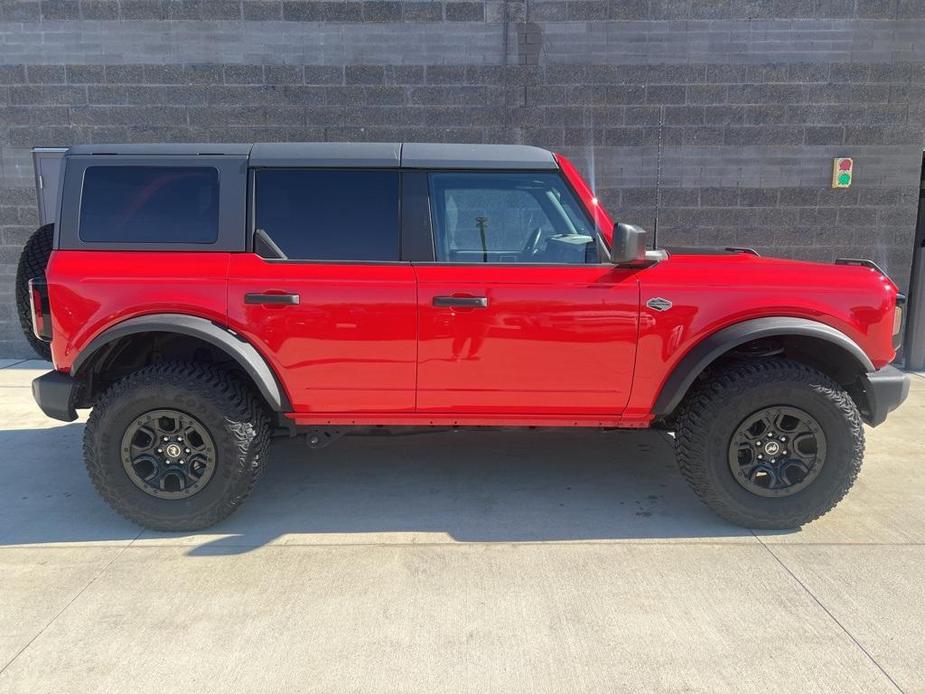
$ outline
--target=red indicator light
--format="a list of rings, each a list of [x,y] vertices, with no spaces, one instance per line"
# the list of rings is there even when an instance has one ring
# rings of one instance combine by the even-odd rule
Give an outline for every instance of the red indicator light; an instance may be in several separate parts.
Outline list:
[[[851,185],[853,178],[853,159],[849,157],[834,158],[833,166],[832,185],[833,188],[847,188]]]

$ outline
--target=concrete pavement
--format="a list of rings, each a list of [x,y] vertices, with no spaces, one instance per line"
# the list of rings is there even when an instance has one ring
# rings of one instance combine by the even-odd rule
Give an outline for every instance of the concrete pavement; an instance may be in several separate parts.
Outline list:
[[[797,533],[755,533],[728,525],[703,508],[678,476],[667,442],[651,432],[477,433],[345,439],[329,449],[312,453],[299,441],[275,442],[269,471],[243,510],[207,534],[184,535],[143,532],[112,513],[92,490],[80,460],[81,423],[64,425],[44,418],[32,402],[28,384],[46,365],[8,360],[0,369],[0,692],[294,692],[575,692],[634,691],[925,692],[925,476],[919,474],[925,451],[917,432],[925,413],[925,377],[915,375],[911,400],[882,427],[868,431],[868,455],[857,486],[834,512]]]

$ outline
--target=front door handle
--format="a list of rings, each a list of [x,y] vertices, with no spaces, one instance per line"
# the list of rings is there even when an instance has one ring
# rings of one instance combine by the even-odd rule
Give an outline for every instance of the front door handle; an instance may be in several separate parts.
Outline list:
[[[432,306],[437,307],[453,307],[476,308],[488,308],[488,299],[484,297],[443,296],[433,296]]]
[[[300,298],[299,294],[287,293],[247,293],[244,297],[244,304],[251,304],[289,305],[295,305],[300,303]]]

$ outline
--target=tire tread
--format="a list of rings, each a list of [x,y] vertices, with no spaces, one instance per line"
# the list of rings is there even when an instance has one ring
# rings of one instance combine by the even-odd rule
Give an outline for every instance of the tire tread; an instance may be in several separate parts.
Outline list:
[[[15,283],[15,295],[17,312],[21,329],[25,338],[35,352],[45,360],[51,360],[51,347],[49,343],[39,339],[33,332],[28,284],[29,280],[37,277],[44,278],[47,265],[52,251],[54,224],[47,224],[38,228],[25,243],[18,262]]]
[[[91,413],[84,432],[83,449],[85,463],[92,483],[103,498],[122,516],[135,523],[151,529],[166,531],[200,530],[218,523],[236,510],[251,494],[267,463],[267,452],[271,432],[270,421],[263,403],[250,387],[230,372],[215,366],[194,362],[177,362],[169,361],[147,366],[114,383],[101,397]],[[143,511],[131,503],[114,483],[98,450],[98,434],[104,416],[120,399],[134,390],[162,383],[177,383],[213,401],[226,412],[226,432],[236,439],[235,446],[241,451],[233,463],[241,468],[241,483],[218,503],[180,518],[166,519]]]
[[[676,457],[682,475],[700,499],[723,518],[742,526],[765,529],[795,528],[815,520],[832,510],[845,496],[856,480],[862,465],[865,444],[862,420],[856,404],[847,392],[825,374],[803,363],[783,358],[768,358],[734,362],[711,372],[698,382],[684,400],[677,416]],[[709,421],[726,415],[723,408],[729,396],[743,388],[755,388],[775,384],[783,381],[804,385],[826,398],[838,411],[848,425],[851,438],[851,453],[838,482],[823,499],[814,502],[803,511],[783,515],[758,511],[748,515],[741,513],[707,477],[703,463],[707,455],[707,440],[703,433]]]

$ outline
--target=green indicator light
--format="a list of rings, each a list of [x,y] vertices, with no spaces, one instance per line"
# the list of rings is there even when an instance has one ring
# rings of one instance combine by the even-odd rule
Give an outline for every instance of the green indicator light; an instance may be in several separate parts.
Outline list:
[[[838,157],[833,160],[833,170],[831,182],[832,188],[847,188],[851,186],[853,181],[853,172],[854,160],[850,157]]]

